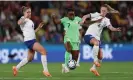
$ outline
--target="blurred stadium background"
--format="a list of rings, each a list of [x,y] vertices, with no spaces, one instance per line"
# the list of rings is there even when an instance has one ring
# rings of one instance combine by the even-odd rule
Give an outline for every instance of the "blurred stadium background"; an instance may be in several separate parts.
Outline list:
[[[133,80],[133,1],[0,1],[0,80],[23,80],[27,79],[34,80],[38,80],[42,79],[47,80],[77,80],[88,80],[86,79],[93,80],[125,80],[125,79],[129,80]],[[52,20],[51,17],[51,13],[56,13],[60,19],[61,18],[65,15],[65,9],[68,8],[73,7],[75,10],[76,15],[81,17],[86,14],[99,11],[100,6],[105,3],[106,3],[120,12],[120,15],[114,14],[108,14],[107,17],[111,19],[111,22],[114,27],[121,27],[122,31],[120,32],[112,32],[109,30],[105,28],[102,34],[103,51],[104,57],[103,61],[102,66],[100,69],[101,77],[96,77],[88,71],[92,64],[89,62],[92,62],[92,54],[90,46],[84,44],[84,42],[82,39],[81,44],[80,51],[81,55],[80,60],[81,62],[80,67],[68,74],[62,74],[61,71],[61,64],[64,60],[64,55],[65,49],[63,45],[63,25],[55,25]],[[27,56],[27,49],[25,45],[23,43],[23,38],[22,33],[19,26],[17,24],[17,20],[22,16],[21,11],[21,7],[23,6],[27,6],[32,8],[32,20],[34,21],[35,27],[42,21],[46,22],[45,23],[45,24],[41,30],[40,30],[36,33],[37,37],[37,39],[46,49],[48,53],[49,70],[53,74],[53,78],[46,78],[41,75],[42,67],[39,54],[36,54],[34,58],[33,63],[29,64],[23,68],[22,69],[19,74],[18,77],[13,77],[12,74],[11,69],[12,65],[16,65],[22,59]],[[86,31],[89,24],[86,22],[83,26],[83,36]],[[17,55],[13,58],[9,58],[9,55],[13,55],[15,54]]]

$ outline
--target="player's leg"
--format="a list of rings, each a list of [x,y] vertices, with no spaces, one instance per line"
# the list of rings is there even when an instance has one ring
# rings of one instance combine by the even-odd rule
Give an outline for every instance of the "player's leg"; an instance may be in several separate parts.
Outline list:
[[[80,66],[80,62],[79,64],[80,60],[80,53],[79,53],[77,61],[76,66]],[[69,57],[70,61],[72,58],[72,54],[70,54],[70,59]]]
[[[101,63],[102,63],[103,54],[102,49],[102,48],[99,49],[98,58],[98,62]]]
[[[16,76],[19,69],[25,65],[29,62],[31,62],[33,60],[35,52],[34,50],[30,50],[29,48],[28,53],[28,57],[23,59],[17,66],[13,66],[13,72],[14,76]]]
[[[71,52],[71,46],[70,41],[66,41],[68,42],[64,42],[66,43],[64,44],[66,49],[65,56],[65,66],[67,66],[67,64],[70,58]]]
[[[98,59],[98,62],[101,63],[102,61],[103,54],[102,51],[102,46],[100,40],[99,42],[99,46],[98,57],[97,55]]]
[[[70,41],[63,42],[66,44],[64,44],[66,49],[65,56],[65,64],[62,64],[62,73],[66,73],[70,71],[69,70],[67,67],[68,62],[70,58],[71,52],[71,46]]]
[[[98,62],[101,63],[102,61],[103,53],[102,52],[102,48],[100,47],[98,54]],[[101,76],[100,75],[96,69],[96,65],[94,63],[92,67],[90,70],[92,72],[97,76]]]
[[[79,42],[71,42],[72,49],[71,53],[72,55],[72,59],[73,59],[77,62],[79,54]]]
[[[96,65],[94,63],[92,67],[90,70],[92,72],[97,76],[101,76],[100,75],[96,69]],[[102,58],[103,54],[102,53],[102,48],[100,48],[98,54],[98,62],[101,63],[102,62]]]
[[[77,62],[76,66],[80,66],[80,58],[81,54],[79,53]]]
[[[94,64],[96,64],[96,66],[100,67],[100,65],[98,61],[98,57],[96,56],[98,56],[99,46],[99,41],[91,35],[85,35],[84,37],[84,41],[91,46],[93,46],[92,52],[93,51]]]
[[[75,50],[79,51],[78,52],[78,57],[77,61],[76,66],[80,66],[79,61],[80,63],[80,42],[77,42],[75,46]]]
[[[93,67],[89,70],[92,72],[97,76],[100,76],[97,70],[96,71],[96,67],[100,67],[100,64],[98,60],[99,46],[99,41],[97,39],[93,38],[90,40],[90,44],[94,45],[93,46],[93,52],[94,62]]]
[[[98,61],[98,56],[97,58],[99,49],[99,43],[97,42],[100,42],[91,35],[85,35],[84,38],[85,43],[90,44],[88,45],[93,46],[93,50],[94,64],[93,65],[90,69],[91,73],[92,72],[97,76],[99,76],[99,74],[97,70],[96,69],[96,65],[99,66],[100,65]]]
[[[94,63],[97,67],[100,67],[100,65],[98,61],[98,57],[99,47],[99,41],[97,39],[93,38],[90,40],[90,44],[93,45],[93,50],[92,48],[93,51]]]
[[[37,51],[37,52],[41,53],[41,60],[43,67],[44,71],[43,69],[43,73],[46,77],[50,77],[51,76],[48,70],[47,66],[47,62],[46,51],[40,43],[36,42],[35,42],[33,46],[33,50]]]
[[[103,54],[102,49],[102,45],[100,40],[99,42],[99,49],[98,58],[98,62],[101,63],[102,63]]]
[[[72,50],[71,55],[72,53],[72,59],[76,61],[77,63],[79,52],[79,50]]]

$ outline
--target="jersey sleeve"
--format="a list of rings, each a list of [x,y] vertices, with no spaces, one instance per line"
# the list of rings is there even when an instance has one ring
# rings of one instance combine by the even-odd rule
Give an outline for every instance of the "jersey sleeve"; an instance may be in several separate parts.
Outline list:
[[[82,18],[78,17],[76,17],[76,21],[77,20],[79,25],[79,29],[82,29],[82,26],[79,24],[82,20]]]
[[[67,19],[65,17],[61,19],[60,19],[62,24],[63,24],[65,32],[68,28],[69,24],[66,23]]]
[[[78,23],[82,21],[82,18],[78,17],[76,17],[76,19],[78,22]]]
[[[91,19],[97,17],[99,15],[101,15],[97,12],[93,13],[90,13]]]

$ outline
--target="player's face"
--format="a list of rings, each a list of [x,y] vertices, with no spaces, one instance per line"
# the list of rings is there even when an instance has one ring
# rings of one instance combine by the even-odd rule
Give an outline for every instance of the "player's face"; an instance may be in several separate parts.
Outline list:
[[[75,16],[75,15],[74,11],[70,11],[69,13],[68,11],[68,15],[69,19],[73,20]]]
[[[106,16],[106,15],[108,12],[107,8],[105,7],[101,7],[101,10],[100,11],[102,16]]]
[[[24,17],[25,15],[27,18],[31,18],[31,9],[27,9],[24,13]]]

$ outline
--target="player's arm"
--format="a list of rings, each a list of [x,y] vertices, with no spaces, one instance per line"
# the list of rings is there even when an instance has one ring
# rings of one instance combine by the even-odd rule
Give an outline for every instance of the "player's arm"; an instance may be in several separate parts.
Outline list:
[[[108,28],[112,31],[121,31],[121,28],[115,28],[111,25],[109,25]]]
[[[111,19],[107,19],[105,22],[108,29],[110,29],[112,31],[121,31],[121,28],[115,28],[111,25],[110,20]]]
[[[40,28],[42,28],[45,23],[43,22],[41,22],[35,30],[36,33]]]
[[[84,15],[82,18],[82,22],[81,20],[80,25],[82,25],[85,21],[87,18],[91,18],[91,15],[90,14],[86,14],[88,15]]]
[[[51,16],[54,23],[57,24],[61,24],[61,20],[57,18],[58,17],[54,14],[51,15]]]
[[[25,17],[21,18],[20,18],[17,23],[19,24],[17,25],[20,25],[24,23],[26,19]]]

